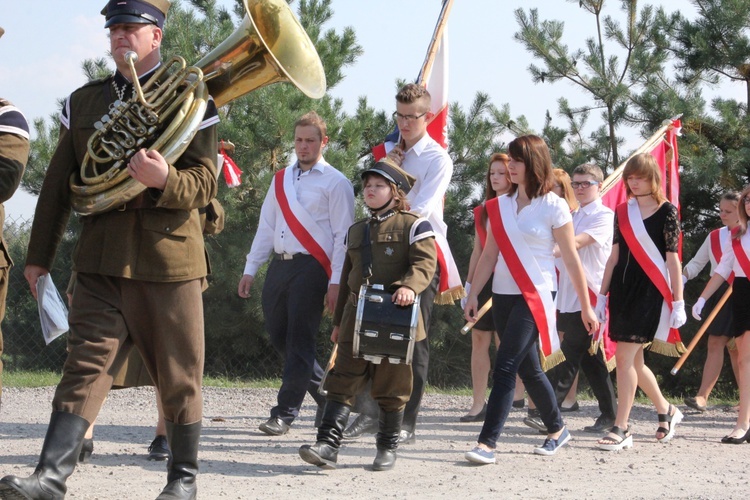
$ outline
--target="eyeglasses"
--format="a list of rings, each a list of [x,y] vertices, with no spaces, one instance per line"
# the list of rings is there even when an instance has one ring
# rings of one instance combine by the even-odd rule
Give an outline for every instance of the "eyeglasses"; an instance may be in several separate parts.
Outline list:
[[[744,204],[749,204],[750,202],[750,196],[746,196],[741,198],[741,202]]]
[[[575,181],[570,183],[573,189],[577,189],[580,187],[587,189],[592,186],[598,185],[600,183],[597,181],[589,181],[577,182]]]
[[[403,115],[396,111],[392,115],[393,118],[398,121],[410,122],[414,122],[416,121],[427,114],[427,112],[425,112],[419,115]]]

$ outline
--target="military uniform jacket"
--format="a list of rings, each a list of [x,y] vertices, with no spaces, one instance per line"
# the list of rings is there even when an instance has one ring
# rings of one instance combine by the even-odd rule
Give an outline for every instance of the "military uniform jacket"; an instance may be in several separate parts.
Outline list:
[[[341,277],[339,294],[334,317],[334,325],[340,326],[339,335],[339,342],[352,342],[356,315],[357,296],[361,286],[364,282],[362,270],[362,253],[365,227],[369,221],[372,259],[372,276],[369,280],[369,284],[382,284],[386,290],[393,292],[401,286],[409,287],[418,295],[428,287],[435,273],[437,264],[437,254],[433,230],[428,220],[408,212],[398,212],[390,211],[383,215],[357,222],[349,228],[346,244],[347,251]],[[426,338],[422,318],[420,313],[416,341]]]
[[[12,196],[18,187],[25,168],[29,153],[29,130],[27,121],[21,112],[9,102],[0,97],[0,268],[8,267],[11,263],[5,242],[2,236],[2,229],[4,225],[5,210],[2,204]]]
[[[203,277],[207,274],[207,263],[198,208],[206,207],[216,194],[216,153],[217,137],[215,124],[219,119],[211,100],[203,122],[209,124],[198,131],[184,153],[170,168],[164,192],[148,188],[143,195],[146,201],[144,208],[111,211],[99,214],[82,216],[82,231],[73,256],[74,271],[158,282],[178,282]],[[78,172],[86,152],[88,139],[94,131],[94,123],[107,113],[109,106],[116,98],[112,85],[113,76],[88,84],[72,93],[65,106],[58,144],[45,177],[36,208],[26,263],[51,270],[58,244],[64,233],[71,210],[69,178]],[[123,78],[119,73],[113,78]],[[141,83],[149,76],[143,75]]]

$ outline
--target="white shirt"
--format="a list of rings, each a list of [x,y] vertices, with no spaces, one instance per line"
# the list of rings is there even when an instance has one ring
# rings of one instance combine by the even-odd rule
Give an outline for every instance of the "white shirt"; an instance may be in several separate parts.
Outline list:
[[[443,200],[450,183],[453,172],[453,164],[446,150],[426,133],[412,148],[404,152],[404,157],[401,167],[417,179],[407,197],[411,211],[416,213],[428,219],[434,230],[447,237],[447,226],[443,220]]]
[[[715,267],[715,272],[721,275],[725,280],[734,272],[736,277],[747,277],[744,271],[735,257],[735,254],[730,240],[727,246],[722,245],[722,250],[723,254],[720,263]],[[745,249],[750,248],[750,232],[746,232],[741,238],[742,245]]]
[[[298,201],[323,230],[331,231],[334,243],[333,256],[329,255],[332,273],[330,284],[339,284],[346,251],[344,241],[349,227],[353,224],[354,214],[354,196],[352,184],[344,175],[321,158],[309,171],[303,171],[295,164],[286,168],[298,169],[294,173],[294,185]],[[250,251],[247,257],[244,274],[255,276],[260,266],[267,261],[271,253],[309,253],[294,235],[289,227],[277,202],[274,189],[269,189],[262,205],[258,226]]]
[[[611,252],[614,226],[614,212],[602,204],[601,199],[597,199],[579,209],[571,216],[575,235],[586,234],[592,237],[595,242],[579,249],[578,252],[588,285],[592,287],[594,292],[598,293],[603,277],[605,266]],[[556,297],[558,310],[564,313],[581,312],[581,305],[566,268],[563,264],[559,270],[559,290]]]
[[[715,269],[718,264],[712,251],[710,241],[711,233],[706,238],[701,246],[689,263],[683,267],[683,273],[688,279],[693,279],[699,274],[706,264],[710,262],[710,275],[713,275]],[[719,231],[719,240],[723,255],[726,251],[727,246],[731,244],[731,234],[727,227],[723,226]]]
[[[532,199],[530,204],[518,212],[517,207],[518,190],[510,196],[513,208],[513,215],[516,219],[518,226],[531,253],[537,262],[549,287],[553,291],[557,289],[557,281],[554,263],[553,251],[555,243],[552,230],[561,227],[571,221],[570,208],[564,200],[552,192]],[[513,278],[501,254],[499,254],[497,263],[495,267],[492,289],[493,293],[513,295],[522,294]]]

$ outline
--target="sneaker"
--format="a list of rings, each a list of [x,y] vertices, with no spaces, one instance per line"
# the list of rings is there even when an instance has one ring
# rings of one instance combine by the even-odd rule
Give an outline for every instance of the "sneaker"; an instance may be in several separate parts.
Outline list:
[[[547,438],[542,446],[538,447],[533,450],[534,454],[544,455],[548,456],[553,455],[557,452],[557,450],[569,442],[572,437],[566,427],[557,439]]]
[[[148,448],[149,453],[147,459],[150,461],[160,461],[169,460],[171,453],[168,442],[166,436],[161,435],[157,435],[154,439],[151,444]]]
[[[523,419],[523,423],[529,427],[530,427],[546,434],[547,432],[547,428],[537,413],[533,415],[530,411],[527,416]]]
[[[465,458],[470,462],[480,464],[492,464],[496,463],[495,452],[485,450],[477,446],[471,450],[465,453]]]

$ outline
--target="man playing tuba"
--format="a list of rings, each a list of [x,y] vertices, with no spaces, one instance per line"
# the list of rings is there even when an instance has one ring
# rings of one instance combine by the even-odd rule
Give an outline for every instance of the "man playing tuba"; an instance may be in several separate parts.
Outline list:
[[[0,498],[62,498],[66,491],[65,483],[75,467],[84,433],[97,414],[119,368],[117,352],[137,348],[161,396],[173,458],[168,462],[168,481],[159,498],[196,498],[197,453],[201,428],[204,327],[201,293],[207,272],[199,209],[216,196],[216,125],[219,115],[210,100],[201,124],[185,152],[170,165],[159,152],[140,148],[126,161],[128,175],[146,187],[142,193],[113,210],[81,217],[82,229],[73,258],[76,280],[69,316],[71,349],[53,400],[53,411],[36,471],[28,478],[7,476],[0,480]],[[116,100],[129,101],[134,92],[126,53],[135,52],[137,76],[142,85],[161,65],[160,47],[169,0],[110,0],[102,11],[109,32],[111,53],[117,67],[116,74],[83,86],[69,95],[62,112],[59,142],[48,169],[36,208],[24,273],[35,296],[37,279],[50,272],[71,211],[70,177],[77,175],[87,152],[87,144],[96,124]]]

